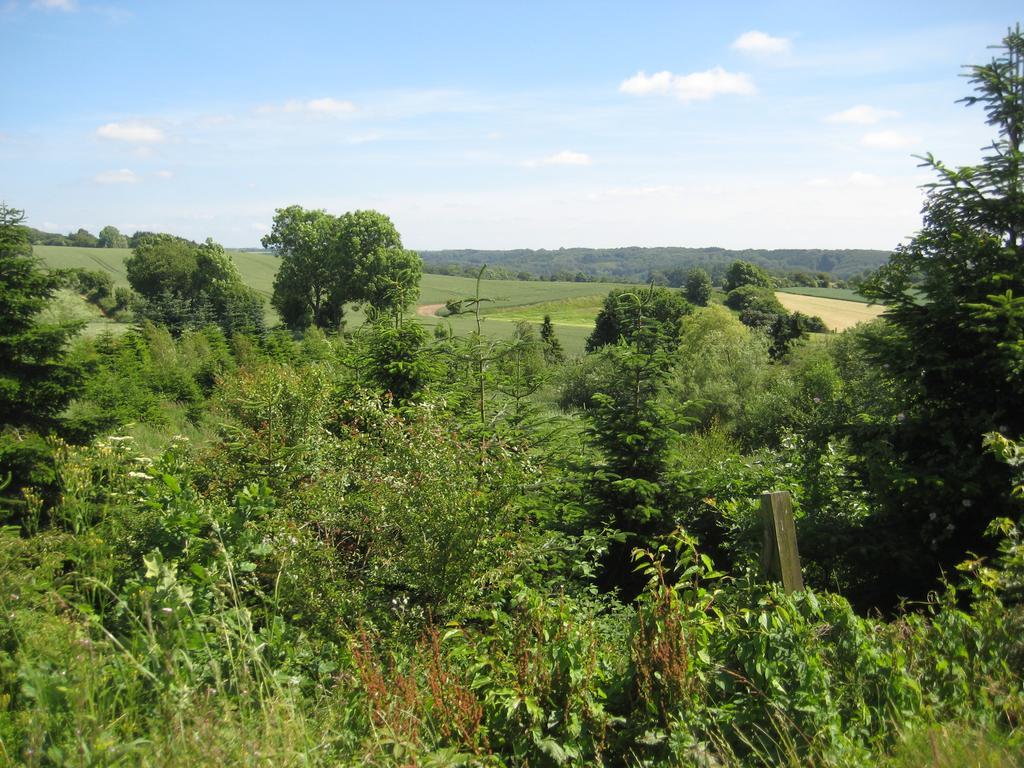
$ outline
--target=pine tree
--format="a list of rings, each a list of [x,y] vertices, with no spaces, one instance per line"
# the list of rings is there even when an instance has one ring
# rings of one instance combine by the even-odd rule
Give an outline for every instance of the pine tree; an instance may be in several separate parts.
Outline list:
[[[937,175],[925,202],[923,227],[909,244],[898,248],[889,262],[864,288],[864,294],[889,306],[885,316],[896,333],[876,335],[867,350],[872,359],[890,373],[906,398],[903,410],[891,419],[856,425],[854,434],[884,511],[877,521],[879,537],[891,550],[881,559],[899,572],[890,576],[904,595],[919,595],[928,589],[941,568],[948,572],[970,551],[982,553],[989,549],[983,531],[994,517],[1019,515],[1020,505],[1008,498],[1009,471],[981,448],[984,434],[997,430],[1015,438],[1024,432],[1024,245],[1024,37],[1019,26],[1005,36],[998,56],[987,65],[970,67],[969,77],[977,93],[962,100],[967,105],[981,104],[997,136],[979,165],[951,169],[929,154],[923,163]]]
[[[23,227],[24,212],[0,202],[0,424],[44,430],[50,428],[73,394],[77,379],[76,372],[64,361],[64,351],[68,342],[82,327],[75,322],[46,322],[39,317],[59,286],[60,277],[43,271],[32,254],[31,244]]]
[[[543,344],[543,352],[545,361],[549,364],[559,364],[565,361],[565,353],[556,335],[550,315],[545,315],[540,330],[540,337]]]
[[[33,256],[30,241],[23,226],[24,212],[0,202],[0,508],[14,509],[16,515],[10,521],[29,523],[17,513],[26,507],[20,491],[29,486],[40,489],[47,498],[55,480],[50,447],[42,436],[57,426],[57,418],[77,389],[79,382],[78,371],[64,360],[64,352],[68,342],[81,328],[81,323],[45,322],[40,316],[58,288],[60,277],[43,271]]]

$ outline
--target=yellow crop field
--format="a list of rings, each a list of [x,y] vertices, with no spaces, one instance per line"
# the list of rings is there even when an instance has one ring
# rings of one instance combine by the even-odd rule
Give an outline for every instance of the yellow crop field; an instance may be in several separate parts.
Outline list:
[[[830,330],[842,331],[860,322],[873,320],[883,313],[884,307],[877,305],[871,305],[850,301],[814,296],[809,296],[778,292],[776,296],[780,302],[788,311],[820,316]]]

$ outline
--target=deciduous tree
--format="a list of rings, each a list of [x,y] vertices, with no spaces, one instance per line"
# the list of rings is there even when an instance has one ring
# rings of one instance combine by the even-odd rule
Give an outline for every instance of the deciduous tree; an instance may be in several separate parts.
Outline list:
[[[321,210],[306,210],[299,206],[290,206],[276,211],[272,232],[262,240],[264,247],[274,250],[283,260],[275,282],[272,302],[287,326],[299,329],[312,325],[323,328],[338,328],[343,321],[345,303],[367,304],[372,315],[400,314],[416,300],[423,265],[418,254],[403,249],[399,234],[388,217],[376,211],[355,211],[336,217]]]
[[[726,272],[723,287],[726,292],[730,292],[744,285],[751,285],[766,288],[773,287],[772,279],[764,269],[754,264],[738,260],[732,263]]]
[[[698,268],[693,268],[687,273],[685,287],[685,295],[688,301],[697,306],[708,306],[712,293],[712,282],[710,276],[705,270]]]

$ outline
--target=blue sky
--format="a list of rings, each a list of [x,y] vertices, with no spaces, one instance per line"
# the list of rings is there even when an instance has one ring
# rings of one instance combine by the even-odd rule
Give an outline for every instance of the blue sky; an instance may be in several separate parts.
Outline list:
[[[974,163],[992,136],[979,109],[953,103],[969,91],[960,65],[986,62],[1007,27],[1024,17],[1020,2],[723,2],[719,3],[483,2],[118,2],[114,0],[0,0],[0,67],[6,73],[0,118],[0,198],[26,211],[31,225],[56,232],[114,224],[123,231],[158,230],[235,246],[255,245],[269,227],[275,208],[293,204],[342,211],[373,207],[392,216],[408,247],[423,249],[643,245],[892,248],[919,227],[922,184],[930,179],[912,156],[930,151],[950,164]]]

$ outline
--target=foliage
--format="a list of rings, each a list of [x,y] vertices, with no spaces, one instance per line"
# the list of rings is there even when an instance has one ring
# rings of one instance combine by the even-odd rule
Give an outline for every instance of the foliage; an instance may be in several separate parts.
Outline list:
[[[687,273],[684,291],[687,299],[690,303],[696,306],[707,306],[710,301],[712,293],[712,283],[710,275],[704,270],[699,268],[693,268]]]
[[[646,337],[665,347],[672,347],[678,340],[680,320],[693,309],[678,291],[652,285],[648,290],[629,291],[622,289],[613,290],[608,294],[596,319],[594,329],[587,341],[587,352],[591,352],[603,346],[617,344],[620,340],[629,343],[637,343],[639,329],[643,328]]]
[[[1020,506],[1001,493],[1007,484],[1007,469],[978,450],[984,433],[997,430],[1010,434],[1024,433],[1024,385],[1016,352],[1023,334],[1017,297],[1024,294],[1024,176],[1020,127],[1024,122],[1024,77],[1020,70],[1024,37],[1019,30],[1008,32],[997,57],[989,64],[969,68],[976,94],[963,99],[968,105],[981,104],[996,134],[988,155],[978,165],[952,169],[929,155],[923,161],[938,177],[929,190],[922,229],[908,245],[897,248],[890,262],[863,289],[865,295],[889,305],[885,315],[897,333],[868,342],[865,351],[895,379],[903,394],[901,418],[876,429],[870,442],[858,443],[858,449],[873,457],[872,485],[884,508],[880,521],[892,546],[892,559],[914,561],[913,574],[903,571],[905,594],[923,594],[939,569],[951,569],[967,551],[986,552],[984,529],[995,516],[1016,516]],[[886,456],[878,456],[878,446],[885,446]]]
[[[744,286],[751,286],[769,289],[773,288],[773,281],[766,271],[757,265],[746,261],[737,260],[731,264],[725,274],[723,282],[723,289],[727,294]]]
[[[59,276],[45,273],[32,256],[31,248],[19,225],[24,217],[23,212],[0,203],[0,334],[0,424],[46,429],[54,423],[54,419],[72,395],[76,377],[74,369],[67,365],[63,355],[68,342],[79,329],[78,324],[47,324],[39,321],[38,315],[52,297],[60,282]]]
[[[399,404],[407,404],[416,399],[438,375],[438,366],[431,359],[426,349],[427,335],[421,326],[415,323],[403,323],[397,326],[378,321],[366,334],[366,357],[363,367],[368,373],[374,387],[381,390]]]
[[[243,284],[236,268],[221,246],[210,239],[201,245],[171,235],[159,234],[142,238],[125,263],[128,280],[140,297],[135,309],[138,317],[167,327],[176,335],[212,324],[218,325],[228,336],[235,333],[262,334],[264,330],[262,301],[256,292]]]
[[[109,225],[100,230],[98,241],[98,246],[105,248],[124,248],[128,247],[128,240],[115,226]]]
[[[69,340],[81,329],[78,322],[44,322],[39,315],[52,299],[60,283],[61,276],[44,272],[35,259],[21,224],[24,212],[0,202],[0,494],[0,506],[24,508],[25,500],[19,497],[22,489],[30,485],[49,490],[52,475],[48,448],[37,433],[45,434],[59,426],[59,415],[80,384],[79,370],[65,358]]]
[[[550,315],[545,314],[540,330],[540,337],[544,347],[543,352],[545,360],[548,364],[559,364],[565,362],[565,353],[556,335]]]
[[[760,285],[744,284],[728,292],[724,302],[727,307],[741,313],[749,311],[767,314],[777,315],[784,314],[785,310],[779,302],[771,289]]]
[[[515,271],[526,271],[545,279],[574,280],[609,280],[627,282],[661,282],[658,272],[665,276],[669,285],[680,288],[684,283],[687,269],[698,267],[708,271],[716,284],[720,284],[729,266],[737,260],[754,263],[772,273],[806,270],[830,273],[843,280],[874,270],[888,259],[888,251],[845,249],[841,250],[803,249],[750,250],[736,251],[716,247],[698,248],[672,247],[620,247],[616,248],[583,248],[492,250],[458,250],[424,251],[421,255],[428,264],[456,265],[475,272],[482,263]]]
[[[693,402],[704,426],[715,422],[731,428],[738,424],[757,398],[766,389],[771,374],[766,340],[762,335],[754,333],[721,306],[710,306],[699,310],[683,320],[678,349],[674,356],[669,386],[676,400]]]
[[[143,322],[137,331],[76,340],[65,363],[85,375],[80,394],[53,420],[73,442],[16,428],[17,457],[0,440],[0,461],[20,463],[18,526],[0,527],[0,757],[29,766],[78,765],[679,766],[1018,764],[1024,719],[1024,537],[1011,516],[990,522],[988,550],[959,560],[922,600],[878,612],[931,550],[894,537],[881,481],[900,471],[905,489],[929,481],[894,435],[930,405],[914,398],[946,373],[921,356],[921,382],[911,383],[902,362],[872,356],[883,349],[900,351],[913,334],[885,319],[773,355],[773,339],[718,305],[659,317],[656,287],[607,298],[616,337],[579,361],[559,365],[551,335],[522,321],[508,341],[486,336],[484,307],[509,301],[487,297],[481,268],[474,289],[449,304],[473,333],[434,335],[403,317],[401,278],[388,277],[386,224],[376,214],[353,216],[347,252],[375,253],[362,275],[386,301],[354,335],[278,330],[253,337],[209,325],[180,333]],[[761,580],[753,565],[761,545],[757,498],[766,488],[791,492],[806,589],[792,594]],[[972,332],[995,389],[1014,386],[1019,365],[1015,295],[992,293],[949,309]],[[1002,484],[985,489],[985,518],[1024,494],[1024,450],[1009,427],[956,450],[999,467]],[[55,284],[38,272],[24,249],[25,228],[1,229],[3,254],[27,279],[2,292],[30,335]],[[219,249],[164,241],[193,286],[232,280]],[[109,291],[110,280],[79,273],[82,291]],[[566,413],[556,413],[551,381],[560,381]],[[135,245],[148,258],[157,237],[142,234]],[[937,290],[920,312],[939,312],[944,296]],[[668,307],[689,306],[667,291]],[[983,205],[971,221],[995,214]]]
[[[263,247],[273,249],[282,260],[275,280],[272,302],[287,326],[299,329],[312,325],[321,328],[340,328],[344,315],[344,305],[349,302],[366,303],[375,314],[400,315],[415,301],[423,265],[415,253],[403,249],[399,235],[388,217],[375,211],[355,211],[336,217],[321,210],[306,210],[297,205],[276,210],[272,232],[262,239]]]

